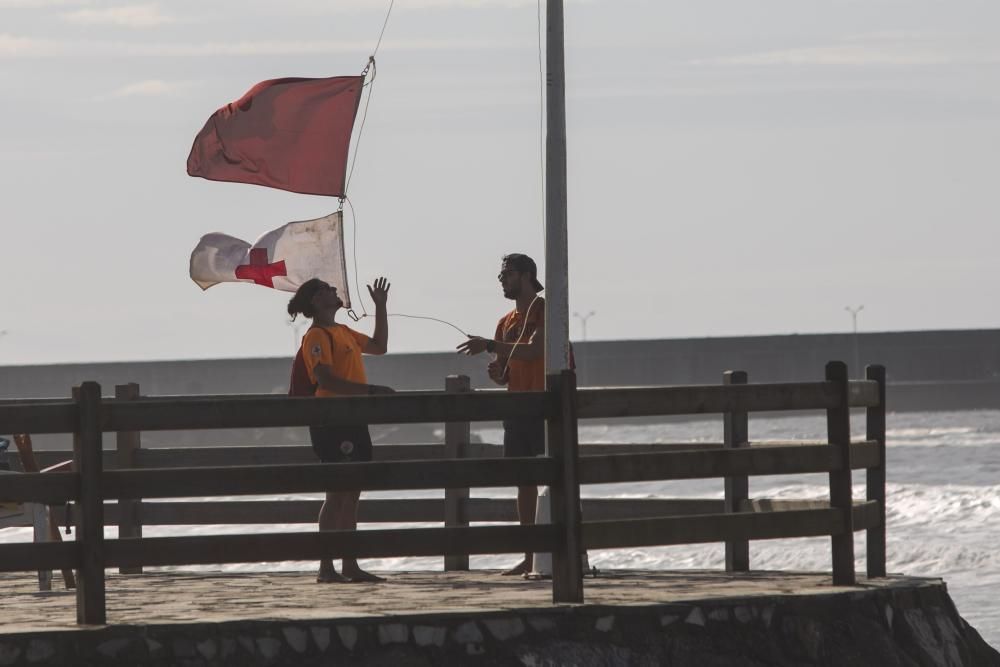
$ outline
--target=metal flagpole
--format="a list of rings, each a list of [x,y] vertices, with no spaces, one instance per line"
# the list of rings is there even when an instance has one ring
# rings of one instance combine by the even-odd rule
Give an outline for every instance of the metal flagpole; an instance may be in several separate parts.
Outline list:
[[[547,84],[546,88],[547,128],[546,136],[545,307],[545,371],[548,377],[569,368],[570,353],[569,340],[567,199],[564,40],[563,0],[547,0]],[[554,577],[553,598],[560,602],[583,602],[582,571],[589,568],[585,551],[578,558],[576,553],[563,553],[563,564],[554,563],[552,554],[534,553],[534,570],[536,574],[550,574]],[[574,551],[579,548],[579,507],[578,486],[574,492],[564,488],[559,507],[555,508],[565,523],[566,517],[575,516],[576,528],[568,530],[577,539],[567,539],[565,548]],[[547,487],[539,498],[537,522],[551,522],[551,499]],[[553,443],[547,440],[546,453],[551,456]]]
[[[550,374],[569,368],[568,273],[566,141],[563,0],[547,0],[547,83],[546,184],[545,263],[545,373]]]

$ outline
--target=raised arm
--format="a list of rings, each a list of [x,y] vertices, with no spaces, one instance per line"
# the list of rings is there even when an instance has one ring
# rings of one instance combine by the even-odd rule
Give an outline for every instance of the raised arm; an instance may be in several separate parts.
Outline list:
[[[383,355],[387,352],[388,344],[387,303],[387,297],[390,285],[384,277],[379,277],[374,281],[374,285],[366,286],[375,305],[375,329],[373,335],[369,340],[363,351],[367,354],[378,355]]]

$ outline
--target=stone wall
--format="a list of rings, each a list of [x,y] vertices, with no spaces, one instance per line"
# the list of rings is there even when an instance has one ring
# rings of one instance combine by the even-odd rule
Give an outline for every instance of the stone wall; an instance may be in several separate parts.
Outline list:
[[[581,386],[603,386],[718,383],[725,369],[747,370],[752,381],[771,382],[820,380],[826,361],[839,359],[855,367],[854,338],[851,334],[816,334],[809,335],[577,342],[574,346]],[[119,383],[136,382],[149,394],[279,393],[286,392],[292,358],[265,358],[0,366],[0,398],[50,397],[67,396],[71,386],[86,380],[98,380],[107,390]],[[887,367],[889,383],[1000,383],[1000,330],[967,330],[870,333],[857,335],[859,364],[880,363]],[[449,352],[428,352],[365,358],[371,381],[405,389],[443,389],[446,374],[469,374],[474,387],[493,387],[486,375],[486,356],[471,358]],[[860,373],[852,367],[852,377]]]

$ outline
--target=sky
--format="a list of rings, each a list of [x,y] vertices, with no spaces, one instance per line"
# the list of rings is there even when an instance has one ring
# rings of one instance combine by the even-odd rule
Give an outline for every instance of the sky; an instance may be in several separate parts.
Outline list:
[[[592,340],[694,337],[851,331],[854,307],[860,331],[1000,327],[995,260],[1000,239],[1000,4],[993,0],[566,0],[569,285],[571,338]],[[188,277],[189,254],[203,234],[217,231],[250,240],[286,222],[319,217],[337,209],[336,199],[189,178],[184,167],[193,138],[210,114],[266,78],[357,75],[374,49],[390,2],[369,0],[102,2],[82,0],[0,0],[0,222],[3,230],[0,365],[292,355],[300,329],[284,313],[289,294],[247,284],[222,284],[203,292]],[[377,78],[360,141],[349,191],[358,227],[348,214],[348,269],[366,283],[383,274],[391,280],[389,312],[442,318],[471,333],[489,335],[508,306],[495,279],[503,253],[532,254],[544,272],[538,5],[535,0],[396,0],[377,57]],[[440,322],[392,317],[389,352],[453,350],[463,335]],[[371,317],[355,326],[370,333]]]

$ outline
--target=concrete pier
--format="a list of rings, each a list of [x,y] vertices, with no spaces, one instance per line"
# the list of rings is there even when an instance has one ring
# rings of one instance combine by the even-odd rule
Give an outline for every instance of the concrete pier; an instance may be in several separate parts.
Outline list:
[[[609,571],[585,580],[586,605],[551,605],[551,584],[499,576],[494,571],[386,573],[390,580],[381,584],[317,584],[309,573],[156,573],[133,576],[108,576],[108,626],[76,627],[73,592],[59,591],[58,574],[54,593],[39,593],[34,576],[24,574],[0,576],[5,621],[0,628],[0,665],[324,665],[328,664],[471,665],[1000,665],[1000,657],[957,614],[941,580],[895,576],[838,588],[831,585],[828,573],[754,572],[735,576],[716,571]]]

